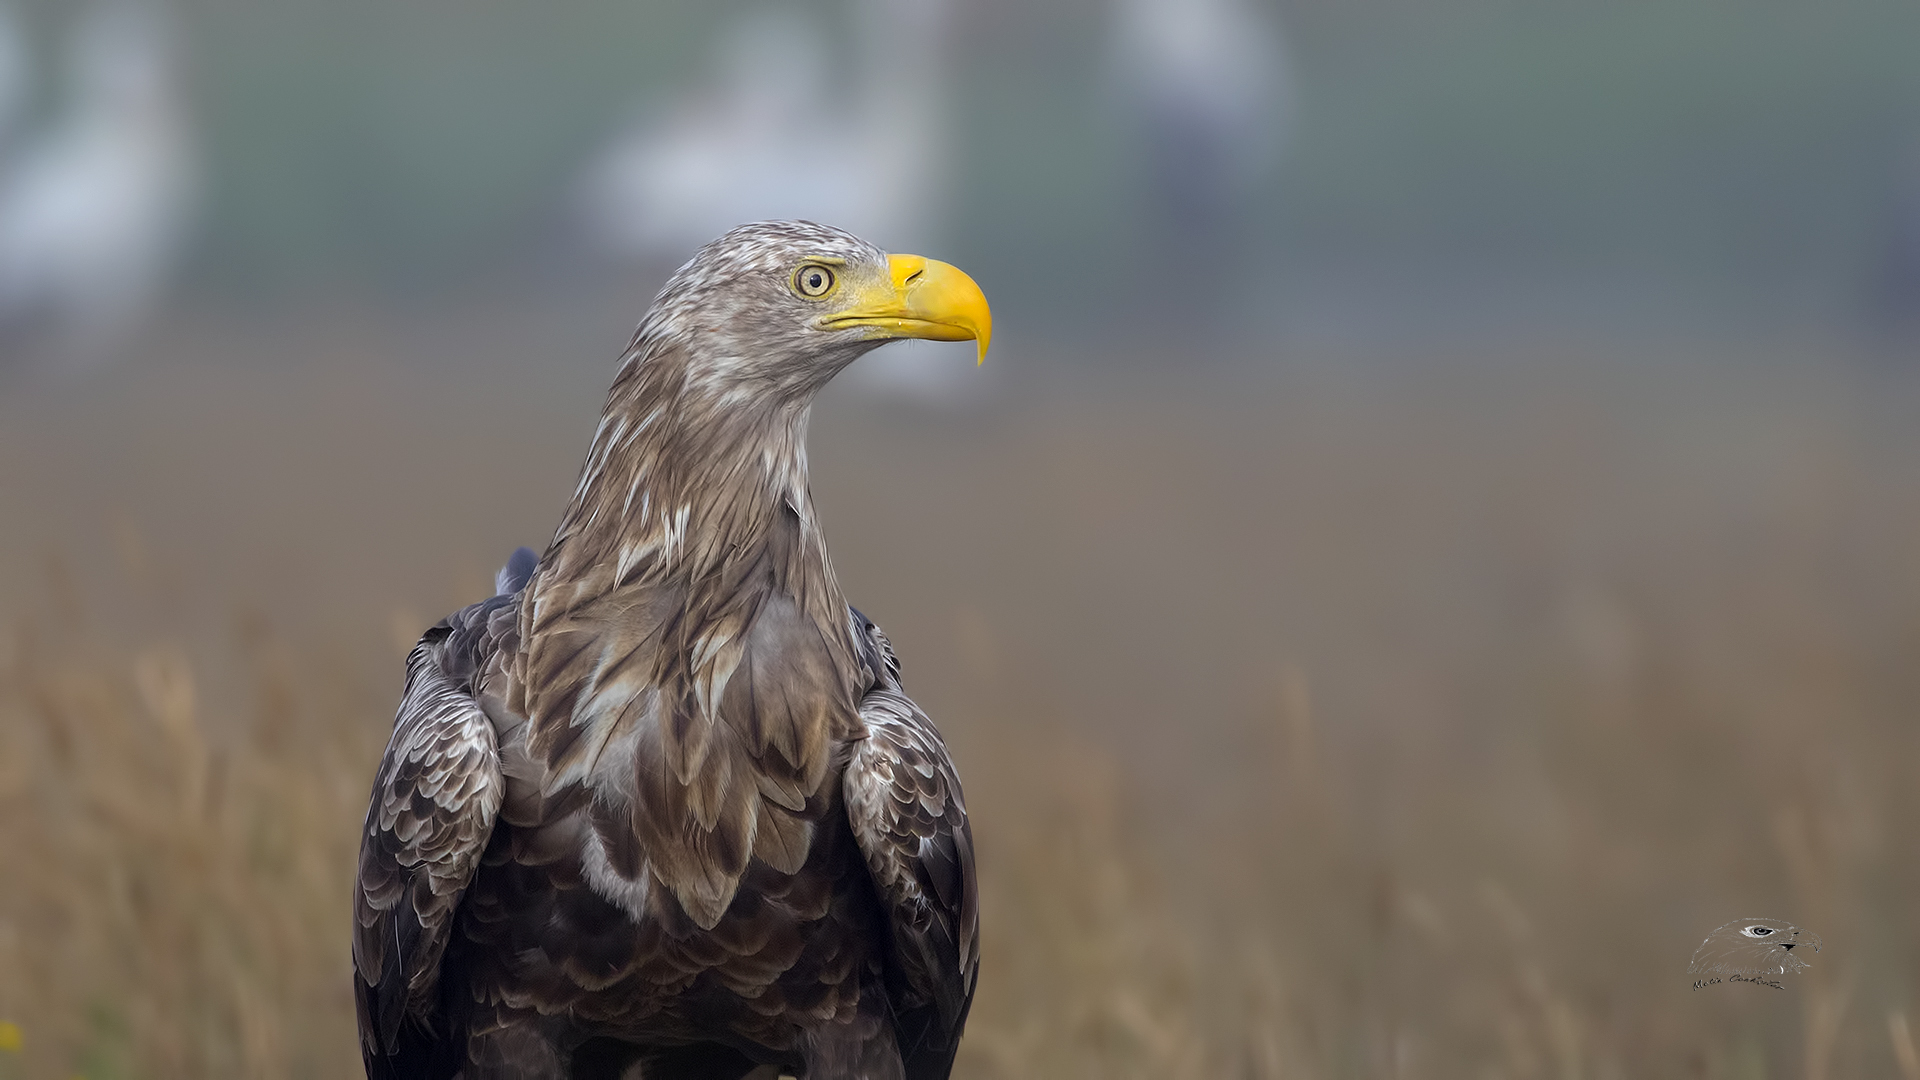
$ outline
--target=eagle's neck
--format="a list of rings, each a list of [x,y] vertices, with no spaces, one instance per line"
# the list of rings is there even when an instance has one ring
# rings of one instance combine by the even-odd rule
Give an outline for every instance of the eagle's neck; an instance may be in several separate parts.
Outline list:
[[[772,583],[827,619],[844,621],[844,602],[834,581],[810,497],[806,451],[812,397],[754,394],[692,379],[676,357],[635,354],[616,379],[572,499],[542,565],[539,581],[567,584],[576,601],[625,589],[737,579],[735,571],[748,562],[764,568]]]

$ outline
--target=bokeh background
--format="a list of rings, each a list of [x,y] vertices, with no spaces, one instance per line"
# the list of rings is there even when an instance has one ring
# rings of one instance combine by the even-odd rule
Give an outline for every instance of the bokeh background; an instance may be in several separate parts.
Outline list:
[[[810,3],[439,0],[0,0],[0,1076],[71,1079],[356,1076],[346,932],[351,855],[410,641],[441,614],[482,597],[505,554],[551,534],[620,351],[655,287],[703,239],[754,216],[813,215],[968,268],[996,305],[995,352],[975,371],[963,346],[890,346],[831,387],[814,422],[814,484],[848,594],[888,629],[967,778],[985,888],[986,970],[959,1067],[964,1077],[1920,1078],[1920,902],[1920,7],[1895,0],[1360,0],[820,0]],[[1784,985],[1691,987],[1687,959],[1709,929],[1746,915],[1787,917],[1826,939],[1812,970]]]

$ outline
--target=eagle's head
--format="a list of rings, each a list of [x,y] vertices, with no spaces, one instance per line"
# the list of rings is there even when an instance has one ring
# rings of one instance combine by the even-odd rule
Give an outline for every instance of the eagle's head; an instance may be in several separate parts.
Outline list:
[[[808,222],[780,221],[743,224],[708,244],[670,278],[640,328],[635,342],[637,353],[676,354],[684,361],[689,383],[726,396],[808,396],[857,357],[891,339],[975,340],[982,360],[991,334],[991,314],[983,294],[970,277],[951,265],[913,255],[890,255],[845,231]]]

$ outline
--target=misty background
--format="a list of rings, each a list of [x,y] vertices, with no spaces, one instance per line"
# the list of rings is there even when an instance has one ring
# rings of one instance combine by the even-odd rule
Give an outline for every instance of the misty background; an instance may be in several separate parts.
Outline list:
[[[358,825],[411,642],[439,616],[484,596],[501,559],[552,535],[618,358],[655,289],[703,241],[746,218],[809,215],[965,268],[995,306],[994,350],[977,370],[968,345],[889,345],[829,387],[812,426],[813,488],[848,596],[886,628],[965,776],[982,862],[987,966],[956,1076],[1919,1078],[1920,936],[1913,927],[1920,681],[1920,4],[1690,0],[839,0],[805,3],[440,0],[0,0],[0,837],[0,1023],[18,1023],[23,1076],[355,1076],[344,919]],[[1827,946],[1790,991],[1689,987],[1687,958],[1710,929],[1746,915],[1789,918]]]
[[[1626,334],[1768,335],[1786,327],[1848,331],[1898,322],[1913,305],[1920,227],[1920,12],[1891,0],[1808,3],[1259,3],[1254,0],[849,0],[843,3],[377,3],[372,0],[174,1],[161,15],[198,182],[169,300],[217,315],[298,310],[326,296],[392,306],[428,304],[489,289],[535,302],[601,278],[616,222],[582,214],[583,193],[623,138],[671,142],[674,124],[745,129],[721,158],[791,197],[732,200],[781,212],[868,206],[888,199],[883,169],[923,161],[912,214],[879,209],[879,243],[932,242],[987,281],[1011,333],[1057,333],[1067,312],[1194,328],[1156,304],[1202,276],[1219,302],[1208,323],[1315,338],[1542,327]],[[79,97],[58,58],[88,5],[14,0],[18,37],[33,63],[9,141],[16,164],[38,126],[57,125]],[[692,249],[695,226],[721,220],[639,180],[625,213],[702,218],[677,234],[657,228],[626,317],[635,322],[649,283]],[[926,145],[874,145],[876,110],[908,97]],[[728,115],[726,99],[758,93],[787,116]]]

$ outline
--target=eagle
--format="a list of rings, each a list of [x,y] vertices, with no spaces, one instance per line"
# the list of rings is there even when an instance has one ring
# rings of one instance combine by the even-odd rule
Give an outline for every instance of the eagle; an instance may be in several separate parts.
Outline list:
[[[948,1077],[976,986],[980,941],[973,843],[959,779],[939,732],[904,690],[889,639],[842,595],[810,496],[805,437],[816,393],[861,354],[893,339],[973,340],[983,361],[992,319],[980,287],[953,265],[885,251],[834,227],[786,220],[739,226],[703,248],[663,286],[623,356],[570,502],[544,554],[521,550],[500,574],[497,594],[431,627],[410,652],[396,721],[373,785],[358,861],[352,951],[362,1056],[370,1080],[772,1078],[908,1080]]]

